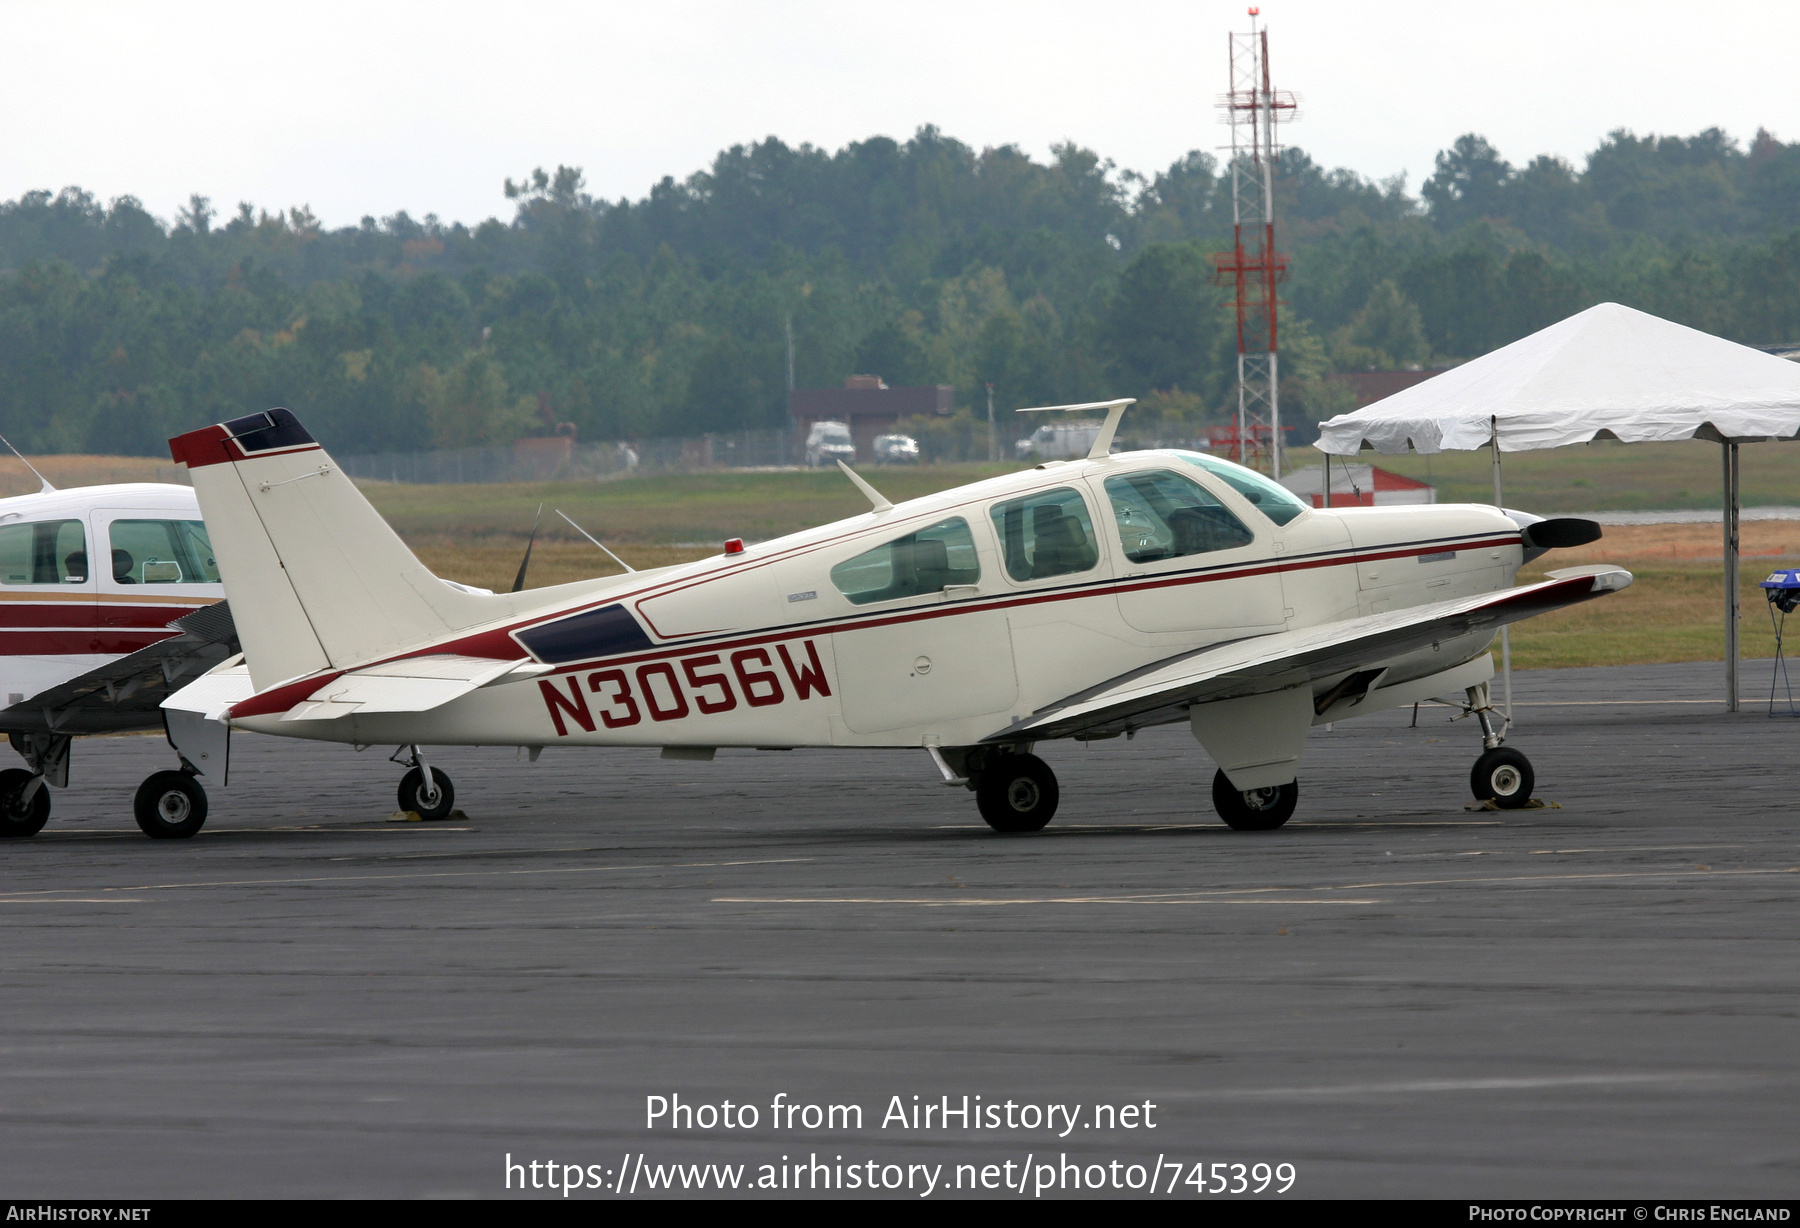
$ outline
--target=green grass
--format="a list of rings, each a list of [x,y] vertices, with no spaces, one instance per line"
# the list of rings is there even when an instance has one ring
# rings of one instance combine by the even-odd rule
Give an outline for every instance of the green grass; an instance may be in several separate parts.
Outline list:
[[[577,538],[548,508],[560,508],[604,540],[653,544],[720,541],[730,536],[760,541],[854,514],[868,506],[860,494],[836,470],[673,475],[606,482],[523,483],[500,485],[416,486],[369,482],[362,488],[403,535],[448,534],[465,537],[513,536],[528,533],[538,503],[546,503],[544,534],[552,540]],[[1720,448],[1715,444],[1692,442],[1624,445],[1609,442],[1502,456],[1505,498],[1508,505],[1546,514],[1590,510],[1715,509],[1720,506]],[[1444,502],[1491,501],[1491,469],[1487,452],[1385,457],[1366,452],[1360,459],[1437,484]],[[1765,443],[1741,449],[1744,505],[1800,505],[1800,448]],[[895,503],[1017,469],[1014,464],[863,468],[862,474]],[[1296,450],[1295,461],[1311,460],[1304,450]]]
[[[1610,510],[1713,509],[1721,508],[1721,445],[1698,441],[1630,445],[1606,441],[1521,453],[1502,453],[1503,496],[1508,506],[1540,513]],[[1366,451],[1355,459],[1435,484],[1442,502],[1492,502],[1491,454],[1484,451],[1388,456]],[[1747,444],[1740,449],[1742,502],[1744,506],[1800,505],[1800,444]],[[1312,449],[1295,449],[1294,464],[1313,464]]]
[[[729,537],[764,540],[867,511],[869,502],[839,471],[724,472],[625,479],[607,482],[558,482],[493,485],[412,485],[372,482],[359,483],[365,494],[403,536],[445,534],[460,537],[525,536],[540,502],[545,505],[543,537],[580,540],[551,510],[560,509],[610,545],[616,542],[659,544],[721,541]],[[862,469],[859,474],[895,503],[1017,470],[1015,465],[938,465]]]
[[[1541,615],[1514,625],[1511,635],[1513,665],[1521,669],[1724,660],[1722,566],[1644,566],[1622,558],[1621,563],[1634,573],[1634,583],[1627,589],[1569,609]],[[1740,656],[1749,657],[1773,656],[1774,643],[1765,596],[1757,584],[1768,569],[1746,564],[1740,583]],[[1521,571],[1519,581],[1526,584],[1543,578],[1538,571]]]

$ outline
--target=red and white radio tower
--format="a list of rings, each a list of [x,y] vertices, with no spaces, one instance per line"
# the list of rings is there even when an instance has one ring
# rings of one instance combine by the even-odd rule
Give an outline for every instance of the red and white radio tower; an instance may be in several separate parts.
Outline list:
[[[1255,28],[1260,9],[1251,6],[1252,32],[1229,34],[1231,88],[1220,104],[1231,130],[1231,164],[1234,218],[1234,250],[1215,256],[1217,280],[1234,284],[1238,351],[1238,397],[1237,440],[1240,464],[1248,461],[1247,446],[1254,437],[1268,437],[1273,475],[1281,476],[1281,434],[1278,387],[1277,283],[1287,276],[1287,257],[1275,248],[1275,212],[1272,182],[1276,153],[1276,124],[1295,118],[1296,101],[1292,93],[1271,88],[1267,30]]]

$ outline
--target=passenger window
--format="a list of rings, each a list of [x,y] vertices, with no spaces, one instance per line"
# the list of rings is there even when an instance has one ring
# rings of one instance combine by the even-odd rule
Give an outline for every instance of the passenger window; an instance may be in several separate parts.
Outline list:
[[[1307,504],[1276,481],[1258,472],[1222,459],[1197,453],[1176,452],[1182,459],[1222,479],[1277,525],[1285,525],[1309,509]]]
[[[951,518],[864,552],[832,568],[831,581],[853,603],[858,605],[940,592],[948,585],[976,585],[980,578],[980,567],[970,527],[963,518]]]
[[[1104,486],[1111,501],[1124,555],[1133,563],[1143,563],[1246,546],[1254,540],[1250,530],[1205,489],[1188,479],[1167,471],[1153,471],[1108,478]]]
[[[112,522],[109,531],[112,577],[119,584],[156,584],[219,583],[218,569],[203,521],[120,519]]]
[[[83,524],[78,520],[62,520],[0,526],[0,582],[8,585],[82,583],[87,581],[89,573]]]
[[[991,514],[1001,540],[1008,576],[1017,581],[1033,580],[1089,570],[1098,564],[1098,552],[1091,519],[1081,493],[1071,488],[1061,488],[993,506]]]

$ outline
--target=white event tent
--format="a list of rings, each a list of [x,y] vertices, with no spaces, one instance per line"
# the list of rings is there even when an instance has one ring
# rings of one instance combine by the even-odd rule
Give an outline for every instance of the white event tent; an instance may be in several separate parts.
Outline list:
[[[1614,303],[1603,303],[1366,407],[1325,422],[1315,446],[1327,455],[1352,456],[1368,445],[1385,454],[1494,448],[1495,502],[1500,504],[1500,454],[1608,439],[1637,442],[1702,439],[1722,444],[1727,700],[1729,710],[1738,710],[1738,628],[1739,444],[1795,439],[1800,433],[1800,364]]]

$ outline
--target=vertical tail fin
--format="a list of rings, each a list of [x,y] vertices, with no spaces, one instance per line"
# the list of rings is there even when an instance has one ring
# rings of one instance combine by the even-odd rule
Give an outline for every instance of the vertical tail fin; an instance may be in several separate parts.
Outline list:
[[[188,467],[221,571],[253,682],[258,689],[327,667],[340,667],[406,648],[484,621],[498,614],[481,595],[459,591],[431,574],[288,409],[278,408],[184,434],[169,441],[174,460]]]

